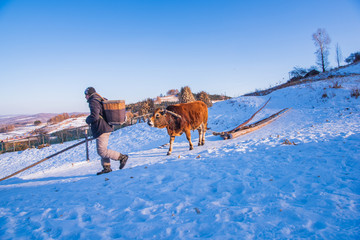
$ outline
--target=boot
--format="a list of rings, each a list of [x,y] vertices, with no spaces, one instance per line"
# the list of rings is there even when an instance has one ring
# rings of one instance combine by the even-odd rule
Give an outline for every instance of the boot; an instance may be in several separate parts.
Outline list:
[[[120,156],[118,160],[120,161],[120,165],[119,169],[123,169],[125,166],[128,159],[128,155],[120,154]]]
[[[111,172],[112,170],[110,166],[104,166],[104,169],[101,171],[97,173],[97,175],[101,175],[102,174]]]

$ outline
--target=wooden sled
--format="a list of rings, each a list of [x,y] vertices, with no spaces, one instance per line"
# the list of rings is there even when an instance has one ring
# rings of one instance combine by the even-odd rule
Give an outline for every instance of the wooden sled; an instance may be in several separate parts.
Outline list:
[[[245,124],[247,124],[254,118],[256,114],[262,110],[267,104],[270,100],[270,98],[264,105],[247,120],[246,121],[235,128],[229,131],[221,132],[213,132],[213,135],[217,135],[221,136],[224,140],[228,139],[232,139],[254,131],[259,129],[267,125],[275,120],[290,110],[289,108],[282,109],[282,110],[266,118],[252,124],[248,125]]]

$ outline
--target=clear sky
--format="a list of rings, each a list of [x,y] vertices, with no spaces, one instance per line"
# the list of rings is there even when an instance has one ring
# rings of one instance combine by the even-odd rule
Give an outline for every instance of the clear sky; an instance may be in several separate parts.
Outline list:
[[[234,97],[259,89],[263,89],[289,79],[288,72],[296,66],[307,68],[315,65],[316,58],[314,53],[316,49],[311,36],[319,28],[325,28],[332,41],[329,58],[331,66],[335,67],[335,45],[339,43],[344,59],[354,52],[360,51],[360,0],[256,0],[252,1],[234,0],[73,0],[0,0],[0,115],[13,114],[21,114],[75,112],[88,112],[88,107],[83,93],[86,87],[93,86],[103,96],[113,100],[124,99],[127,103],[131,103],[164,94],[170,89],[179,89],[184,86],[189,86],[193,92],[205,91],[212,94],[224,94]]]

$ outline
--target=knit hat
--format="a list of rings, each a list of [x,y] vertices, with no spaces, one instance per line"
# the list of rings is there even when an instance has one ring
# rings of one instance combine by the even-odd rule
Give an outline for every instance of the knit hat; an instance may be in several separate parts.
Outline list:
[[[91,95],[97,91],[92,87],[88,87],[85,91],[84,94],[87,95]]]

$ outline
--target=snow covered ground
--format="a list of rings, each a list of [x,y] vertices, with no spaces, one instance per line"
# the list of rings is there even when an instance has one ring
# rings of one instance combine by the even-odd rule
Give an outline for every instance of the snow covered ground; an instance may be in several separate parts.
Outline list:
[[[85,145],[79,146],[5,181],[0,182],[0,239],[360,239],[360,99],[350,97],[350,91],[360,87],[360,75],[352,75],[283,89],[262,97],[241,97],[217,103],[209,110],[209,127],[214,131],[222,131],[234,128],[249,117],[271,97],[269,104],[253,121],[261,119],[287,107],[293,109],[279,119],[259,130],[235,139],[224,140],[208,131],[205,145],[189,151],[186,136],[176,137],[172,156],[166,156],[168,146],[162,146],[170,141],[165,130],[152,128],[143,123],[118,130],[111,135],[109,147],[130,155],[128,163],[123,170],[118,170],[119,162],[112,162],[113,173],[98,176],[94,174],[101,169],[94,141],[90,145],[90,162],[85,161]],[[1,178],[75,143],[76,141],[40,149],[29,149],[21,152],[0,154]],[[193,131],[193,143],[198,141],[197,131]],[[343,88],[332,88],[337,81]],[[284,144],[286,140],[295,144],[290,145]],[[360,74],[360,64],[356,71]]]

